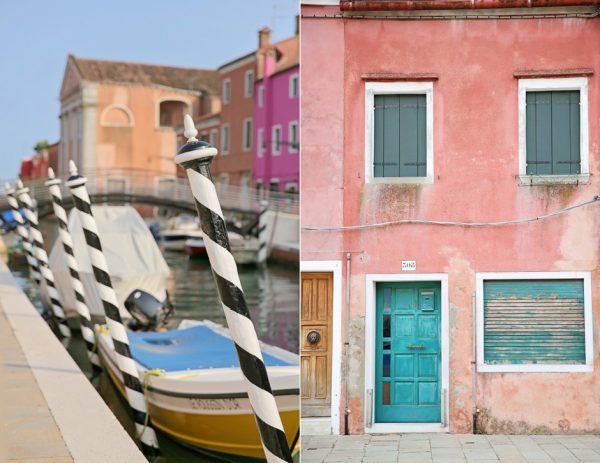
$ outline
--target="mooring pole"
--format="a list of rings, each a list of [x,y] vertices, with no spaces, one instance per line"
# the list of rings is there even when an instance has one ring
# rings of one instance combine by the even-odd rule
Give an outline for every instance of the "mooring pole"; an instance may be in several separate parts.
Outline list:
[[[188,139],[175,158],[176,163],[186,169],[201,225],[207,252],[232,339],[235,343],[241,369],[246,380],[248,396],[253,409],[267,461],[271,463],[292,462],[291,454],[263,360],[257,335],[248,310],[234,259],[231,253],[225,221],[211,176],[209,166],[217,152],[216,148],[202,141],[196,140],[197,131],[190,116],[186,115],[184,121],[185,129],[184,134]]]
[[[60,186],[61,180],[55,177],[53,169],[49,167],[48,172],[49,180],[44,183],[49,189],[53,205],[53,210],[59,226],[59,237],[62,243],[70,276],[71,286],[73,290],[75,299],[75,307],[79,315],[81,332],[87,349],[89,359],[95,372],[96,373],[102,370],[98,355],[95,351],[95,337],[89,309],[86,303],[84,288],[79,275],[79,267],[75,258],[73,242],[67,223],[67,215],[62,202],[62,195]]]
[[[13,216],[16,223],[16,228],[17,234],[21,237],[24,249],[26,253],[26,259],[31,272],[32,277],[39,288],[42,278],[37,260],[35,256],[29,233],[27,229],[23,218],[20,212],[18,202],[14,192],[17,191],[7,183],[5,185],[8,203],[12,210]]]
[[[65,312],[55,285],[55,281],[53,273],[49,266],[48,256],[44,247],[44,240],[39,225],[37,214],[34,212],[31,198],[29,194],[29,188],[25,187],[20,179],[17,183],[18,188],[16,192],[18,198],[24,208],[26,218],[29,224],[30,230],[30,236],[35,254],[38,261],[41,273],[45,281],[47,288],[53,313],[57,320],[59,330],[62,336],[67,337],[71,337],[71,331],[67,323]]]
[[[258,264],[265,264],[267,260],[268,256],[268,244],[267,227],[267,223],[268,201],[260,201],[261,209],[259,213],[258,224],[258,239],[259,243],[258,260]]]
[[[88,252],[104,311],[109,332],[114,344],[118,366],[122,374],[127,398],[133,412],[136,430],[146,454],[158,454],[158,443],[155,431],[150,424],[145,399],[136,364],[131,355],[126,328],[121,318],[116,295],[114,291],[105,257],[103,253],[96,222],[92,214],[91,203],[86,186],[87,178],[79,175],[75,163],[70,161],[69,166],[70,176],[66,183],[70,190],[80,219],[87,245]]]

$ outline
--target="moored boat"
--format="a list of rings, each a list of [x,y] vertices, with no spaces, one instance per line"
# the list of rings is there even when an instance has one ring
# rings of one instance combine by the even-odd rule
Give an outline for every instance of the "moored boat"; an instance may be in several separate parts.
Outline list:
[[[234,345],[226,328],[207,320],[200,322],[191,322],[176,330],[160,332],[129,332],[130,348],[143,384],[152,425],[183,444],[212,453],[263,460],[264,455],[254,417],[246,391],[246,384],[240,369]],[[261,344],[261,348],[274,395],[280,412],[289,446],[294,446],[299,434],[299,368],[297,355],[273,346]],[[104,327],[98,327],[98,343],[100,356],[112,380],[124,396],[124,388],[121,372],[117,366],[112,340]]]
[[[229,240],[231,251],[235,261],[239,265],[257,264],[258,260],[259,242],[257,238],[253,237],[245,237],[237,233],[232,232],[228,232]],[[206,256],[206,248],[202,236],[198,236],[187,239],[184,246],[186,253],[191,257],[199,257]]]

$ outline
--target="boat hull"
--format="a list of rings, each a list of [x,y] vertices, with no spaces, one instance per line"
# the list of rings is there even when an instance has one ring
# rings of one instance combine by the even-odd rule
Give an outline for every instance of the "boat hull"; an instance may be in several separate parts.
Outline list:
[[[191,371],[190,373],[182,372],[178,375],[158,377],[151,376],[143,381],[151,421],[153,426],[186,446],[213,453],[230,455],[264,461],[264,454],[252,409],[246,394],[240,391],[220,394],[181,390],[173,381],[181,382],[187,376],[195,376],[197,372]],[[299,430],[299,399],[298,390],[280,389],[273,387],[274,393],[284,428],[288,445],[294,446],[298,440]],[[124,398],[125,394],[122,376],[110,347],[101,337],[99,353],[102,362],[112,381]]]

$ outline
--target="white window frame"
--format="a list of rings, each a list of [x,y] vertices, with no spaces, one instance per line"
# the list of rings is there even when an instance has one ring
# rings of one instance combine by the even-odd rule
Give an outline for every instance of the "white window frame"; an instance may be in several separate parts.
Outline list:
[[[588,79],[584,77],[574,77],[572,78],[551,78],[529,79],[519,79],[518,88],[518,144],[519,166],[519,179],[521,184],[526,185],[561,184],[579,184],[589,182],[589,133],[588,110]],[[580,94],[580,174],[556,175],[526,175],[526,136],[527,132],[526,125],[526,92],[541,91],[561,91],[578,90]]]
[[[299,143],[298,137],[299,135],[299,126],[298,121],[290,121],[288,125],[288,152],[291,153],[296,153],[298,152],[298,148],[294,147],[293,142],[295,141],[291,139],[292,127],[294,127],[295,125],[296,131],[296,138],[295,143]]]
[[[229,154],[230,144],[229,138],[230,138],[230,123],[226,123],[222,125],[221,130],[221,154],[225,155]]]
[[[270,141],[271,150],[270,150],[273,156],[277,156],[281,155],[282,149],[282,129],[281,124],[277,124],[272,126],[271,135],[271,143]],[[277,147],[275,134],[276,130],[279,130],[279,149],[275,149]]]
[[[279,193],[279,188],[281,184],[280,179],[276,177],[272,178],[270,178],[268,186],[268,189],[269,193]],[[277,191],[272,191],[271,188],[271,184],[273,184],[276,183],[278,188]]]
[[[298,97],[300,92],[299,83],[300,85],[299,79],[299,75],[300,74],[296,73],[290,76],[289,81],[289,97],[290,99]],[[293,89],[294,91],[293,81],[296,80],[296,92],[294,95]]]
[[[365,182],[373,184],[387,184],[391,183],[408,184],[432,184],[434,180],[434,164],[433,89],[433,82],[365,82]],[[374,101],[375,95],[385,95],[387,94],[394,95],[413,94],[426,96],[426,176],[422,177],[375,177],[373,164],[374,160]]]
[[[245,98],[252,97],[254,93],[254,71],[252,70],[247,70],[244,75],[244,94]],[[251,81],[250,83],[249,79],[251,75]]]
[[[222,98],[223,104],[229,104],[231,100],[231,78],[227,78],[223,80],[222,94]]]
[[[252,150],[253,134],[252,117],[247,117],[249,118],[244,118],[243,122],[242,139],[242,151],[247,152]],[[248,133],[249,128],[249,143],[250,144],[246,145],[246,141]],[[248,121],[250,125],[248,129]]]
[[[258,99],[257,103],[260,108],[262,108],[264,105],[265,88],[264,85],[260,84],[262,85],[258,86],[257,92],[258,94],[257,101]]]
[[[264,154],[265,150],[264,145],[264,128],[258,128],[257,131],[257,157],[262,158]]]
[[[209,142],[212,146],[216,148],[218,144],[218,129],[216,128],[214,128],[210,130],[209,137]]]
[[[536,372],[556,373],[561,372],[592,372],[594,351],[593,340],[593,332],[591,278],[590,272],[502,272],[498,273],[476,273],[476,336],[477,358],[477,371],[481,373]],[[584,315],[585,337],[585,351],[586,363],[577,365],[569,364],[509,364],[499,365],[485,364],[484,353],[484,298],[483,294],[484,282],[488,280],[535,280],[538,279],[579,279],[584,281]]]
[[[294,188],[296,193],[300,192],[299,191],[297,182],[293,181],[294,182],[286,182],[284,188],[284,192],[288,192],[286,191],[291,187],[293,187]]]

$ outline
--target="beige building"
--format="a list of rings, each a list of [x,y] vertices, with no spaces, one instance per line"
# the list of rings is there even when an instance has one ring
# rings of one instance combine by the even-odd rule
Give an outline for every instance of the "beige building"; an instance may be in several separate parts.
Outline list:
[[[68,173],[68,160],[73,159],[82,173],[88,175],[94,172],[112,171],[111,181],[120,187],[127,187],[127,177],[119,178],[119,171],[144,171],[155,176],[176,174],[176,167],[173,160],[177,143],[175,127],[182,125],[184,113],[190,113],[194,118],[221,111],[220,80],[217,71],[79,58],[69,55],[60,92],[61,110],[61,141],[58,159],[59,174],[63,177]]]

